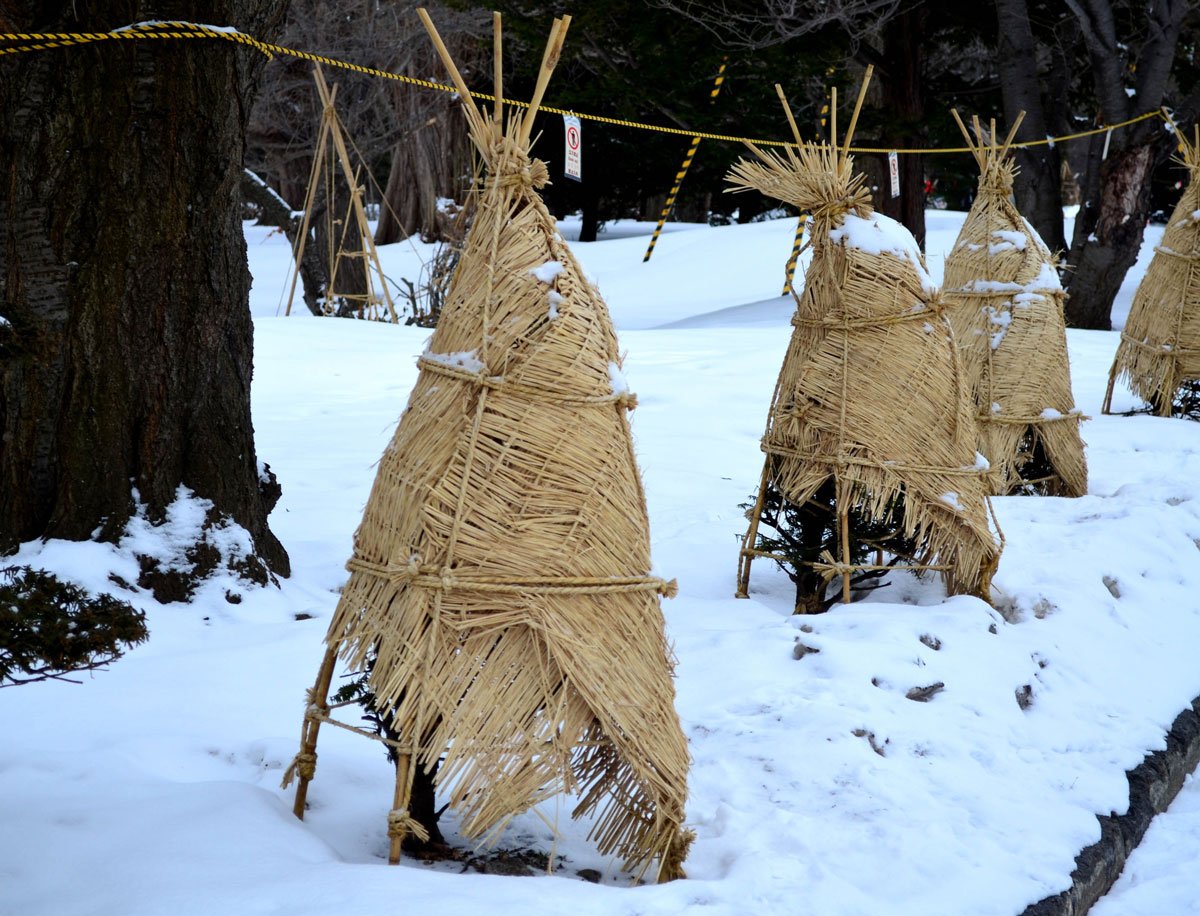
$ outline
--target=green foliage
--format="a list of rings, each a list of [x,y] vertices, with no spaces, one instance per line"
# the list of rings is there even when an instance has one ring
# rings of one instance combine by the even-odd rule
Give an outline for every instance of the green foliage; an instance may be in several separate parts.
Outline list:
[[[796,585],[796,613],[821,613],[841,599],[841,579],[827,581],[812,564],[826,562],[822,555],[826,553],[840,561],[841,555],[835,484],[830,479],[820,487],[805,504],[797,505],[785,500],[773,484],[769,484],[763,503],[756,549],[771,554],[777,564]],[[903,496],[893,500],[883,518],[871,518],[857,506],[850,507],[848,519],[851,564],[876,565],[881,551],[885,557],[883,565],[892,566],[912,557],[916,546],[897,531],[903,512]],[[852,599],[882,586],[881,579],[888,570],[862,570],[851,576]]]
[[[109,595],[92,595],[78,586],[63,582],[49,572],[25,566],[0,569],[0,688],[50,679],[69,680],[63,676],[72,672],[98,669],[121,657],[125,649],[148,639],[144,613]]]

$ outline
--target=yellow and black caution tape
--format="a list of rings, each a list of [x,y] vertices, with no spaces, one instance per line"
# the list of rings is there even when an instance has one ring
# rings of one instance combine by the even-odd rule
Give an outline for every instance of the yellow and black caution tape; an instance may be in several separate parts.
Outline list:
[[[700,136],[694,136],[682,164],[675,177],[673,186],[666,199],[656,226],[643,259],[645,264],[651,257],[663,228],[672,210],[682,184],[702,139]],[[726,56],[722,61],[715,79],[713,88],[710,93],[710,104],[714,103],[720,92],[725,76],[724,76],[728,61]]]
[[[394,73],[265,42],[233,29],[186,22],[168,21],[144,23],[108,32],[57,33],[0,33],[0,43],[21,43],[14,47],[0,47],[0,56],[41,51],[106,41],[211,39],[229,41],[256,49],[269,57],[288,56],[340,69],[445,92],[457,92],[453,86]],[[750,143],[759,146],[791,146],[795,141],[749,138],[639,122],[630,120],[577,112],[543,105],[539,111],[563,115],[573,115],[582,119],[616,126],[725,142]],[[1118,129],[1162,115],[1156,110],[1121,122],[1069,135],[1010,144],[1010,148],[1035,147],[1084,138]],[[967,148],[891,149],[887,148],[850,147],[852,153],[953,154],[972,152]],[[495,101],[494,95],[472,91],[472,97],[487,101]],[[530,103],[505,99],[506,104],[528,108]]]

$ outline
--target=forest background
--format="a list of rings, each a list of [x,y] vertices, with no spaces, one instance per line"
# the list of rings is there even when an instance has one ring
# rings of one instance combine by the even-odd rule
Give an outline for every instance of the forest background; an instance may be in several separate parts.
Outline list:
[[[878,73],[855,142],[860,147],[905,150],[962,147],[950,108],[1005,128],[1024,110],[1016,142],[1044,141],[1118,124],[1166,105],[1180,125],[1189,126],[1200,111],[1200,8],[1181,0],[1000,0],[976,5],[940,0],[669,0],[560,3],[444,1],[428,4],[474,92],[491,92],[491,9],[504,13],[507,97],[529,98],[549,19],[569,12],[573,23],[548,106],[687,130],[775,140],[791,138],[774,86],[783,86],[805,139],[823,138],[830,86],[841,86],[844,105],[869,63]],[[1114,296],[1137,251],[1148,219],[1165,219],[1180,192],[1183,172],[1170,161],[1176,145],[1161,119],[1151,118],[1114,131],[1018,150],[1017,205],[1061,259],[1070,324],[1107,330]],[[429,241],[453,234],[444,200],[465,201],[474,174],[462,116],[453,95],[339,69],[328,76],[340,85],[338,112],[376,180],[379,244],[415,234]],[[584,120],[583,181],[563,178],[563,122],[551,113],[539,118],[536,154],[549,163],[552,182],[545,195],[554,214],[583,213],[582,241],[594,240],[611,219],[657,220],[690,142],[688,137]],[[293,0],[279,44],[421,79],[447,81],[414,13],[416,3],[351,0]],[[308,62],[289,58],[266,68],[248,135],[248,164],[295,209],[303,204],[321,113]],[[978,176],[969,154],[900,154],[900,195],[891,197],[886,152],[858,155],[857,166],[868,174],[878,209],[902,221],[923,245],[925,206],[968,209]],[[723,194],[726,169],[746,150],[740,142],[702,141],[673,206],[673,220],[743,221],[786,213],[765,197]],[[1081,205],[1072,239],[1064,236],[1062,207]],[[726,65],[719,96],[711,93],[723,61]]]

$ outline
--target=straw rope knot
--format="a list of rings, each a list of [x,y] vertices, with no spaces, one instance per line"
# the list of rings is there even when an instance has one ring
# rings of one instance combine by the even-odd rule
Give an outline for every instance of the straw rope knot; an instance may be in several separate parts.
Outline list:
[[[493,145],[490,151],[490,163],[494,171],[492,180],[498,188],[519,190],[526,189],[538,190],[550,183],[549,171],[545,162],[539,159],[530,159],[527,151],[523,149],[510,137],[501,137]]]
[[[993,194],[998,193],[1005,198],[1012,192],[1016,169],[1014,163],[1009,159],[993,161],[981,175],[978,184],[981,193]]]
[[[394,584],[399,585],[405,584],[415,579],[421,573],[419,559],[415,554],[409,558],[408,564],[400,566],[392,566],[389,571],[389,578]]]
[[[387,817],[387,833],[390,839],[403,839],[410,834],[417,838],[421,843],[429,842],[429,834],[427,830],[420,822],[413,818],[407,809],[397,808],[390,811]]]
[[[302,780],[311,781],[315,776],[317,757],[316,753],[300,751],[293,759],[283,776],[281,783],[281,788],[288,788],[296,776],[300,776]]]
[[[658,586],[657,591],[663,597],[669,599],[675,598],[678,594],[678,584],[675,578],[668,581],[662,581]]]
[[[638,405],[638,399],[636,394],[630,391],[624,391],[616,398],[615,403],[629,411],[635,410]]]

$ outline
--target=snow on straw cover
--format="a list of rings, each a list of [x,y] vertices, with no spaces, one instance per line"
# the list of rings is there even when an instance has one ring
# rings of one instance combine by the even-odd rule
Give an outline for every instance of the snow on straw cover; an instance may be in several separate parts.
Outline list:
[[[1151,262],[1135,294],[1110,373],[1110,392],[1105,405],[1107,411],[1113,381],[1124,378],[1136,395],[1156,407],[1160,415],[1170,415],[1175,394],[1184,381],[1200,379],[1200,180],[1200,125],[1190,140],[1171,123],[1180,146],[1180,156],[1175,160],[1188,171],[1188,186],[1175,208]]]
[[[674,706],[673,664],[658,600],[676,587],[650,574],[648,518],[627,418],[636,398],[615,384],[620,362],[615,331],[601,295],[587,282],[536,190],[548,182],[546,165],[529,155],[531,121],[570,18],[553,30],[533,107],[526,116],[483,116],[460,86],[471,135],[487,169],[473,226],[406,410],[382,459],[348,565],[351,572],[326,639],[355,670],[371,664],[370,689],[420,767],[444,758],[437,776],[468,837],[492,836],[513,816],[561,790],[583,796],[573,815],[598,814],[592,836],[603,853],[618,853],[630,868],[677,878],[692,834],[682,829],[689,753]],[[447,55],[442,55],[457,83],[462,80]]]
[[[946,263],[942,296],[974,394],[980,431],[980,450],[994,466],[995,493],[1002,496],[1021,486],[1021,467],[1028,457],[1024,450],[1040,443],[1053,472],[1042,488],[1051,495],[1080,496],[1087,492],[1087,466],[1080,432],[1081,414],[1074,409],[1063,310],[1064,294],[1051,253],[1034,228],[1023,218],[1011,200],[1015,166],[1007,152],[1021,119],[1017,119],[1004,142],[996,146],[994,124],[990,141],[975,118],[975,138],[954,112],[980,170],[978,193]]]
[[[755,158],[740,160],[727,176],[734,190],[756,189],[811,213],[812,258],[792,322],[794,329],[774,393],[762,447],[767,456],[765,475],[789,502],[801,506],[832,476],[867,513],[882,519],[895,497],[904,492],[903,533],[918,542],[918,564],[939,567],[950,591],[987,596],[991,577],[998,563],[1000,548],[990,528],[984,470],[977,465],[974,415],[950,328],[915,242],[902,226],[872,211],[870,196],[845,147],[800,142],[780,154],[750,146]]]

